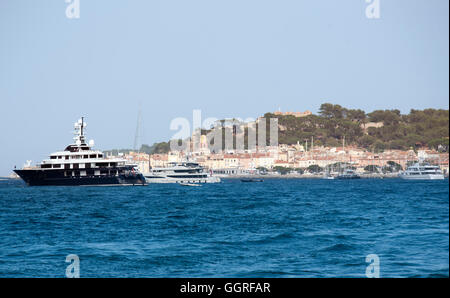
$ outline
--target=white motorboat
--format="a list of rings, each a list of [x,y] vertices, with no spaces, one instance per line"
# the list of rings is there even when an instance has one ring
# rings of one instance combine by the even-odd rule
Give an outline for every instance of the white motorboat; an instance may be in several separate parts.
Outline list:
[[[410,166],[404,171],[399,174],[399,177],[403,179],[412,180],[442,180],[444,179],[444,175],[439,167],[435,165],[416,163],[414,165]]]
[[[169,167],[161,168],[152,168],[149,173],[144,174],[146,179],[147,183],[178,183],[182,184],[205,183],[217,183],[221,181],[219,177],[213,176],[211,172],[207,172],[204,168],[197,163],[189,162],[183,162],[181,163],[170,163]]]

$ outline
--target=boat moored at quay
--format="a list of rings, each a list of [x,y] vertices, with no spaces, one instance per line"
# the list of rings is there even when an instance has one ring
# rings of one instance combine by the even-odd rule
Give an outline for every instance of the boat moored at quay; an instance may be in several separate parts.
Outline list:
[[[178,163],[174,162],[169,164],[169,166],[164,168],[154,168],[150,170],[150,172],[145,174],[145,176],[147,183],[177,183],[181,184],[186,183],[218,183],[221,181],[219,177],[214,176],[197,163],[191,162],[180,162]]]
[[[110,159],[105,157],[102,151],[92,150],[93,141],[90,141],[87,145],[84,133],[86,124],[82,118],[75,123],[74,143],[67,146],[64,150],[50,154],[49,159],[44,160],[39,164],[33,167],[28,165],[21,169],[15,169],[14,172],[30,186],[119,186],[146,185],[144,176],[138,171],[136,165],[128,164],[125,159],[117,158]]]
[[[420,162],[412,165],[407,168],[406,171],[400,173],[399,176],[400,178],[408,180],[441,180],[445,179],[444,175],[442,171],[438,166],[425,163],[420,163]]]
[[[350,180],[359,179],[361,178],[354,170],[350,169],[345,169],[344,171],[337,176],[336,175],[336,179],[341,180]]]

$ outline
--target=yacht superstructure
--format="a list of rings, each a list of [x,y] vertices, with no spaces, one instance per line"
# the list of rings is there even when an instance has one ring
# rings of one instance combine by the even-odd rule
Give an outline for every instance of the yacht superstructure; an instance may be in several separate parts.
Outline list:
[[[135,166],[128,164],[125,159],[115,158],[110,159],[105,157],[101,151],[91,149],[94,141],[90,141],[87,145],[84,133],[87,125],[82,118],[75,123],[75,132],[74,143],[67,146],[64,150],[50,154],[49,158],[43,161],[36,166],[32,167],[29,162],[23,169],[13,171],[18,175],[30,186],[47,185],[75,186],[88,185],[146,185],[145,178],[140,174]]]

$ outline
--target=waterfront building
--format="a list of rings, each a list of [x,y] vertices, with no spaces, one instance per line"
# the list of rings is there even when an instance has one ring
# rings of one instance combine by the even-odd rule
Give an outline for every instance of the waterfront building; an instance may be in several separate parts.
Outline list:
[[[400,165],[405,170],[409,163],[422,159],[440,166],[444,173],[448,173],[448,154],[426,149],[419,150],[417,154],[412,150],[405,151],[399,150],[387,150],[377,153],[353,146],[339,147],[332,147],[316,146],[307,151],[298,143],[294,145],[283,144],[252,150],[240,150],[230,149],[223,152],[213,153],[208,150],[206,144],[206,136],[200,136],[200,145],[196,152],[187,153],[183,151],[174,151],[167,154],[155,154],[135,153],[131,152],[124,157],[136,164],[141,172],[146,173],[153,167],[163,167],[171,163],[188,162],[195,162],[207,169],[214,170],[220,170],[222,174],[228,174],[238,175],[246,172],[251,172],[258,168],[265,168],[270,170],[277,166],[292,168],[307,168],[312,165],[316,165],[322,168],[338,163],[348,163],[355,167],[358,173],[364,172],[367,166],[375,166],[380,169],[389,165],[389,162],[394,162]]]
[[[304,111],[306,112],[286,112],[276,111],[275,110],[274,115],[289,116],[287,115],[293,116],[298,118],[302,117],[306,117],[307,116],[312,115],[312,112],[308,110]]]

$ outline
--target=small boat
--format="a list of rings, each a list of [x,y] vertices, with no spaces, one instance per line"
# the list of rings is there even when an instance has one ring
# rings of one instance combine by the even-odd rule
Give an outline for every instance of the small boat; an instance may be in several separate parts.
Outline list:
[[[247,179],[241,179],[241,182],[263,182],[263,179],[256,179],[251,178]]]
[[[332,174],[328,171],[326,171],[322,177],[322,179],[329,180],[334,180],[335,178],[335,176],[331,175]]]
[[[177,183],[182,186],[198,187],[202,186],[203,185],[191,183]]]
[[[343,180],[355,179],[359,179],[362,178],[358,175],[357,175],[355,171],[350,169],[345,169],[342,173],[337,176],[336,179]]]

